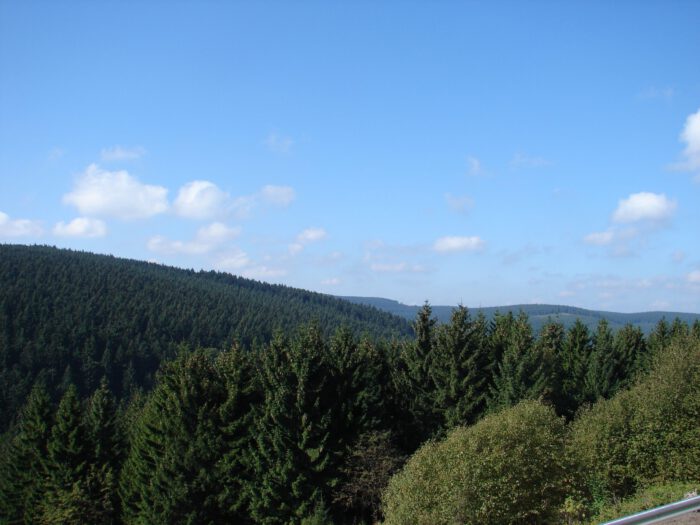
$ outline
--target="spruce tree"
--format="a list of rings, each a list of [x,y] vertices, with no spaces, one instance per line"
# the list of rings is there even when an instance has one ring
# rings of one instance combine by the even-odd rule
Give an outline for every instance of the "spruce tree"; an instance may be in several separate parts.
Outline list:
[[[614,338],[606,319],[600,319],[592,341],[592,349],[588,369],[585,380],[584,392],[584,399],[588,402],[594,402],[600,398],[610,398],[619,388],[621,379],[618,375],[618,362],[623,358],[616,353],[620,349],[614,345]]]
[[[475,321],[471,320],[467,308],[460,306],[453,310],[450,323],[440,326],[437,331],[431,369],[431,375],[435,386],[434,393],[434,406],[441,418],[441,426],[443,430],[448,430],[458,425],[472,424],[483,411],[488,377],[487,369],[489,348],[487,343],[486,322],[482,315]]]
[[[31,524],[38,523],[40,516],[40,506],[45,497],[48,474],[47,469],[48,443],[51,435],[52,411],[49,397],[42,384],[35,384],[21,412],[16,434],[6,441],[2,451],[3,457],[0,463],[0,514],[9,524]]]
[[[256,484],[251,500],[252,517],[262,524],[298,524],[306,517],[313,515],[320,507],[327,507],[331,489],[337,482],[337,473],[333,467],[336,460],[332,446],[333,410],[336,400],[327,359],[328,353],[317,325],[304,327],[291,342],[279,333],[261,355],[259,370],[260,386],[264,399],[256,424],[256,446],[252,455]]]
[[[565,398],[565,414],[571,418],[575,412],[586,400],[586,377],[590,364],[590,358],[592,350],[590,333],[586,325],[577,319],[573,326],[567,330],[562,361],[564,374],[563,387]]]
[[[136,428],[130,439],[130,447],[121,475],[121,491],[124,522],[130,524],[171,524],[194,523],[203,524],[226,523],[233,519],[229,509],[221,504],[222,486],[220,468],[221,462],[227,451],[226,434],[222,431],[221,408],[229,398],[225,383],[220,377],[211,354],[202,349],[189,354],[183,353],[173,362],[167,364],[159,377],[158,384],[148,399],[136,423]]]
[[[40,522],[47,524],[57,524],[62,522],[75,523],[81,514],[82,503],[88,498],[85,494],[87,490],[86,485],[90,460],[90,445],[83,418],[83,411],[75,386],[71,384],[67,388],[58,406],[48,445],[48,484],[46,496],[42,504],[43,511]]]
[[[511,326],[510,336],[507,341],[505,350],[494,377],[488,401],[489,410],[493,411],[512,406],[525,399],[537,399],[545,388],[545,379],[540,372],[540,363],[534,347],[534,339],[531,326],[527,316],[522,310]]]

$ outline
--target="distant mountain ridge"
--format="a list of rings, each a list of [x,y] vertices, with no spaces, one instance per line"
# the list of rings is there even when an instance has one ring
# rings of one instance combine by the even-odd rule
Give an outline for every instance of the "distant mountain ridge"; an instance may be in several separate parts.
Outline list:
[[[634,313],[622,313],[606,311],[590,310],[573,306],[540,304],[519,304],[494,307],[484,307],[468,308],[473,316],[482,311],[489,320],[498,312],[505,314],[511,311],[515,314],[521,311],[525,312],[529,318],[534,330],[537,331],[550,320],[560,322],[567,328],[573,325],[578,318],[590,328],[594,328],[601,319],[606,319],[614,331],[629,323],[640,328],[648,334],[659,321],[663,318],[670,322],[677,317],[688,324],[700,319],[700,314],[663,311],[658,311]],[[342,296],[341,298],[356,304],[368,305],[412,321],[421,306],[407,305],[391,299],[372,297]],[[431,305],[434,316],[441,322],[448,322],[455,306],[437,305]]]

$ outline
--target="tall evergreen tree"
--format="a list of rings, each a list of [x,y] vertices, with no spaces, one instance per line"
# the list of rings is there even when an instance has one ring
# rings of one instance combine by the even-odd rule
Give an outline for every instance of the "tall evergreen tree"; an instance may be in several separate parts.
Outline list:
[[[46,496],[42,505],[43,509],[41,522],[47,524],[78,523],[84,513],[83,508],[86,500],[88,469],[90,461],[90,445],[83,417],[83,409],[77,393],[76,387],[71,384],[67,388],[58,406],[48,445],[48,484]]]
[[[493,411],[512,406],[525,399],[537,399],[545,388],[545,378],[540,373],[540,363],[534,347],[534,339],[531,326],[527,316],[522,310],[511,326],[511,330],[506,346],[494,377],[488,402],[489,409]]]
[[[563,414],[565,407],[563,357],[565,338],[565,333],[563,325],[557,322],[549,322],[542,327],[535,344],[535,351],[539,361],[539,367],[536,373],[542,381],[539,395],[544,402],[553,405],[558,414]]]
[[[256,522],[263,524],[297,524],[315,512],[319,506],[327,506],[331,488],[336,484],[338,475],[333,468],[335,460],[331,433],[334,426],[334,389],[329,372],[328,354],[318,327],[313,325],[304,328],[291,342],[279,334],[263,352],[260,359],[259,380],[264,399],[256,425],[257,445],[254,450],[253,465],[257,484],[251,499],[252,514]]]
[[[435,387],[433,396],[435,409],[441,419],[440,423],[443,430],[448,430],[458,425],[472,424],[484,410],[488,377],[488,362],[489,352],[486,322],[483,316],[478,317],[475,321],[471,320],[467,308],[460,306],[453,311],[450,323],[440,326],[437,331],[432,359],[431,374]]]
[[[562,364],[564,373],[563,388],[565,396],[565,412],[568,417],[572,417],[575,412],[586,400],[586,377],[590,363],[590,358],[592,350],[590,331],[578,318],[573,326],[567,331],[564,348]]]
[[[435,341],[435,332],[437,320],[432,317],[432,310],[427,301],[416,316],[413,326],[415,334],[415,340],[403,344],[401,350],[401,373],[397,375],[403,399],[404,408],[411,418],[409,435],[413,438],[412,449],[439,431],[440,419],[435,411],[433,393],[435,387],[432,376],[433,352]]]
[[[227,444],[221,418],[221,407],[229,400],[225,383],[219,375],[212,356],[204,350],[198,350],[193,353],[183,354],[176,360],[166,365],[159,377],[157,386],[147,401],[136,423],[136,428],[130,440],[130,449],[121,474],[121,490],[124,521],[129,524],[213,524],[226,523],[233,519],[227,508],[222,508],[220,494],[222,490],[220,468]]]
[[[616,352],[620,349],[614,345],[614,338],[606,319],[601,319],[598,324],[592,340],[592,347],[584,385],[585,385],[584,399],[589,402],[594,402],[600,398],[609,398],[619,389],[621,378],[617,375],[619,371],[618,363],[622,357]]]
[[[37,384],[33,388],[27,401],[21,412],[17,431],[12,438],[6,441],[2,451],[4,456],[0,462],[0,515],[10,524],[31,524],[38,523],[40,516],[40,507],[45,495],[48,474],[46,467],[48,452],[48,443],[51,435],[52,417],[52,410],[48,394],[41,384]]]

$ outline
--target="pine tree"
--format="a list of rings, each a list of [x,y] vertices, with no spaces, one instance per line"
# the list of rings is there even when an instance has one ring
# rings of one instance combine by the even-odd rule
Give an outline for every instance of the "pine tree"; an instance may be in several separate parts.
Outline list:
[[[297,524],[315,512],[318,506],[326,506],[330,491],[337,481],[337,472],[332,468],[335,460],[331,444],[333,421],[334,393],[327,358],[328,353],[317,325],[302,328],[299,334],[290,342],[279,333],[261,355],[259,370],[260,389],[264,394],[264,401],[257,419],[256,429],[257,445],[252,456],[256,485],[251,500],[252,517],[262,524]]]
[[[49,397],[42,384],[37,384],[33,388],[21,413],[17,433],[7,442],[3,450],[3,457],[0,463],[0,514],[11,524],[29,524],[38,523],[40,516],[40,506],[44,498],[48,474],[47,469],[48,444],[51,433],[52,410]]]
[[[441,426],[443,430],[448,430],[458,425],[472,424],[484,409],[488,376],[486,371],[488,364],[488,349],[485,319],[481,316],[475,321],[471,321],[467,308],[460,306],[453,311],[450,323],[439,327],[437,332],[431,367],[431,375],[435,386],[434,395],[435,409],[441,417]]]
[[[90,446],[83,418],[82,408],[75,386],[71,384],[67,388],[58,406],[48,445],[48,460],[47,464],[49,476],[46,496],[42,504],[43,509],[41,523],[56,524],[70,516],[79,514],[76,505],[83,501],[90,458]]]
[[[557,322],[548,322],[541,329],[535,345],[535,351],[539,360],[539,366],[537,374],[542,380],[542,388],[539,394],[543,402],[553,405],[558,414],[562,414],[565,409],[563,358],[565,338],[565,333],[563,325]]]
[[[592,349],[588,369],[585,380],[584,392],[584,400],[593,403],[600,398],[610,398],[619,388],[621,378],[617,377],[618,363],[622,358],[617,353],[618,348],[614,344],[614,339],[607,320],[600,319],[592,341]]]
[[[586,325],[577,319],[573,326],[567,331],[562,361],[564,374],[563,387],[565,398],[565,414],[571,418],[575,412],[586,400],[585,380],[590,364],[590,358],[592,350],[590,333]]]
[[[527,315],[521,311],[511,328],[511,332],[504,352],[495,375],[488,402],[489,410],[493,411],[512,406],[525,399],[537,399],[545,388],[545,378],[540,373],[540,364],[534,346],[534,339],[531,326]]]
[[[435,328],[437,321],[432,316],[432,310],[427,301],[418,313],[413,324],[415,339],[402,345],[400,368],[397,377],[397,383],[400,387],[403,405],[411,418],[409,435],[413,438],[412,448],[416,447],[435,433],[439,431],[440,419],[435,410],[433,398],[433,392],[435,387],[432,377],[431,368],[433,364],[433,350],[435,342]]]
[[[220,492],[223,490],[219,465],[227,452],[225,434],[222,430],[221,408],[229,398],[225,383],[219,375],[211,355],[207,351],[199,350],[192,353],[182,353],[178,359],[166,365],[153,392],[147,401],[136,423],[136,428],[130,439],[130,447],[121,475],[121,491],[124,522],[137,524],[226,523],[232,519],[228,508],[222,508]]]

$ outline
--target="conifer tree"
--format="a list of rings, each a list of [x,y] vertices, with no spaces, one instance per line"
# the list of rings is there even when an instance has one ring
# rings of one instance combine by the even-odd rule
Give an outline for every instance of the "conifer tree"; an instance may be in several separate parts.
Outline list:
[[[83,411],[75,386],[71,384],[67,388],[58,406],[48,445],[48,485],[46,495],[42,505],[42,516],[40,521],[45,524],[76,523],[83,513],[81,509],[86,499],[88,468],[90,460],[90,445],[83,418]]]
[[[535,351],[538,357],[539,363],[537,375],[542,380],[540,396],[542,401],[553,406],[558,414],[562,414],[565,409],[565,397],[563,389],[564,374],[563,369],[563,357],[565,337],[565,333],[563,325],[557,322],[547,322],[542,328],[535,344]]]
[[[17,433],[6,441],[2,451],[3,457],[0,463],[0,515],[10,524],[29,524],[38,523],[40,516],[40,508],[46,490],[47,474],[46,466],[48,453],[48,444],[51,433],[52,411],[49,396],[41,383],[34,386],[21,413]]]
[[[563,388],[565,396],[565,412],[568,417],[572,417],[578,407],[586,401],[585,388],[586,377],[590,364],[591,348],[591,338],[587,326],[577,319],[573,326],[567,331],[564,348],[562,365],[564,373]]]
[[[327,506],[331,488],[337,483],[337,472],[333,469],[335,452],[332,448],[333,409],[336,402],[327,359],[327,352],[318,327],[314,325],[303,328],[291,342],[279,333],[261,355],[259,371],[259,380],[264,399],[256,425],[256,446],[252,455],[256,484],[251,500],[252,517],[262,524],[298,524],[306,517],[313,515],[319,508]]]
[[[534,348],[534,339],[528,317],[522,310],[512,325],[510,335],[506,343],[506,347],[494,378],[488,402],[488,408],[492,411],[515,405],[521,400],[538,398],[545,387],[545,378],[538,373],[540,369],[538,358]]]
[[[130,524],[225,523],[233,519],[227,508],[222,508],[220,491],[222,491],[220,467],[227,445],[220,415],[222,406],[228,399],[225,383],[220,377],[210,354],[202,349],[190,354],[183,354],[173,362],[167,364],[159,377],[158,384],[147,401],[136,423],[136,428],[130,440],[130,449],[121,474],[121,491],[124,522]]]
[[[589,364],[585,380],[584,400],[590,402],[594,402],[600,398],[609,398],[619,389],[620,379],[617,375],[619,371],[618,364],[622,357],[617,354],[618,347],[614,346],[614,338],[606,319],[600,319],[597,328],[592,340],[592,347]]]
[[[427,301],[417,314],[413,325],[415,336],[415,340],[405,343],[402,347],[400,372],[397,377],[404,408],[411,418],[408,434],[413,438],[412,449],[417,446],[439,430],[440,419],[435,410],[433,397],[434,385],[431,369],[433,364],[433,350],[435,342],[435,328],[437,321],[432,315],[432,310]]]
[[[431,369],[432,378],[435,385],[434,396],[435,408],[441,418],[442,430],[448,430],[458,425],[472,424],[484,408],[487,383],[488,349],[485,319],[481,316],[475,321],[471,320],[467,308],[460,306],[453,310],[450,323],[440,326],[437,331]]]
[[[618,358],[616,376],[618,379],[618,389],[626,388],[631,385],[643,368],[647,358],[647,345],[641,328],[628,324],[616,332],[614,339],[615,354]]]

